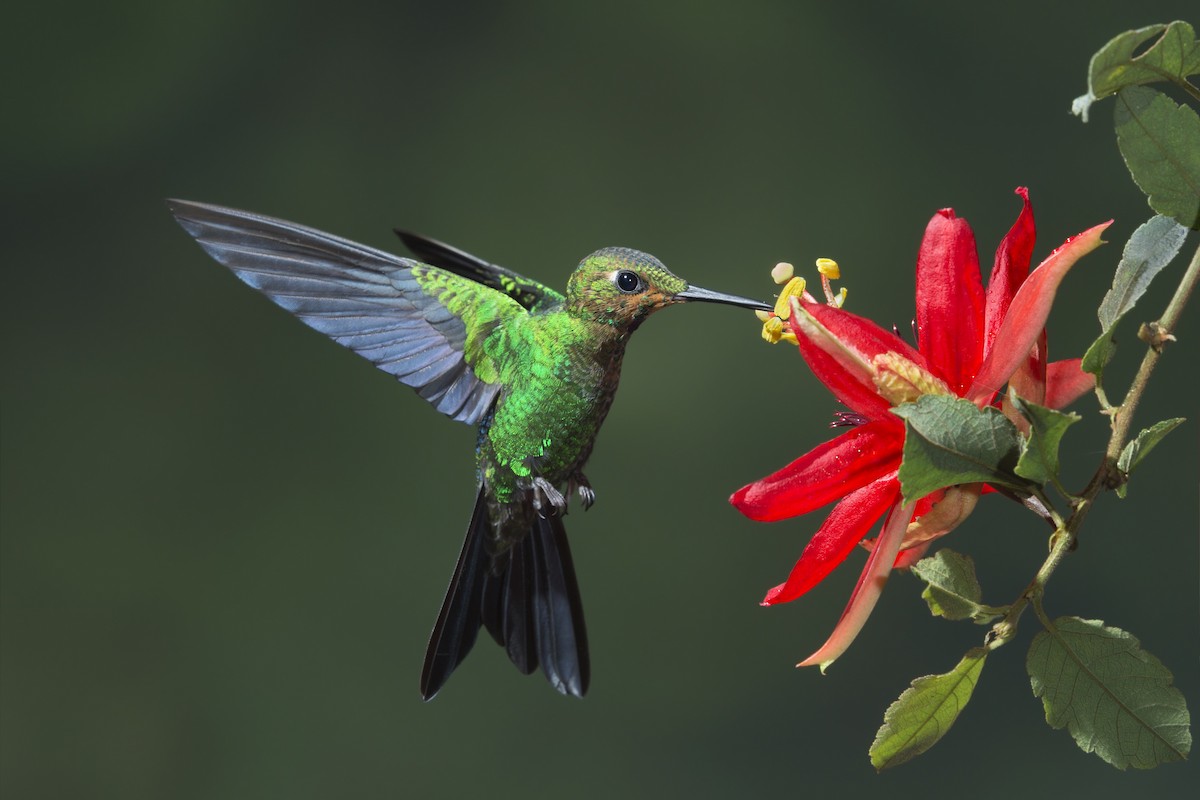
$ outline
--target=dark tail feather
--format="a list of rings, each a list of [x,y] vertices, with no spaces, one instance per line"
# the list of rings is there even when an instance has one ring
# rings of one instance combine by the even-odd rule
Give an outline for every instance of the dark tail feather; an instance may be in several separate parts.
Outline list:
[[[587,691],[590,675],[588,652],[581,600],[561,516],[537,518],[530,534],[521,544],[527,550],[532,550],[533,621],[534,637],[544,673],[555,689],[562,693],[582,697]]]
[[[481,599],[490,561],[485,546],[489,533],[486,498],[480,489],[462,549],[427,647],[421,678],[420,690],[423,698],[427,701],[434,696],[472,648],[481,624]]]
[[[427,649],[421,681],[422,698],[431,699],[469,652],[481,626],[486,626],[494,639],[504,648],[513,664],[526,675],[541,667],[552,685],[561,693],[583,697],[589,682],[588,652],[580,595],[561,517],[536,518],[527,536],[511,548],[499,573],[492,573],[492,560],[486,544],[491,532],[487,516],[487,504],[481,488],[467,533],[466,539]]]
[[[512,663],[524,674],[532,674],[539,666],[536,634],[533,583],[537,567],[533,561],[534,551],[526,539],[516,544],[510,552],[508,565],[500,575],[488,574],[482,600],[482,622],[497,643],[505,648]]]

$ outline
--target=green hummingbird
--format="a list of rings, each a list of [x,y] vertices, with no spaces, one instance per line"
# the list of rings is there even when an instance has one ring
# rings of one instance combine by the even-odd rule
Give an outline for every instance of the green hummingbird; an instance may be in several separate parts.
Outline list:
[[[582,470],[614,398],[628,338],[650,314],[669,305],[698,300],[769,311],[768,304],[690,286],[649,254],[626,248],[602,248],[583,259],[570,277],[565,295],[514,272],[437,241],[399,230],[395,231],[419,260],[403,258],[290,222],[233,209],[182,200],[168,200],[171,213],[208,254],[301,321],[361,355],[408,386],[452,419],[477,426],[477,496],[464,544],[426,651],[420,685],[422,698],[431,699],[471,650],[480,628],[485,627],[524,675],[540,669],[558,692],[583,697],[589,682],[588,648],[579,592],[562,520],[570,493],[577,492],[586,510],[596,497]]]

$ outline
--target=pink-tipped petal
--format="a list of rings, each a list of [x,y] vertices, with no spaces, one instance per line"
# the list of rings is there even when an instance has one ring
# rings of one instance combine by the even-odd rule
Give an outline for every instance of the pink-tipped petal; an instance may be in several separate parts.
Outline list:
[[[881,328],[871,321],[840,309],[813,302],[796,302],[789,323],[798,340],[800,353],[814,373],[841,402],[869,419],[885,419],[892,404],[880,396],[874,382],[873,358],[893,351],[925,368],[926,360],[920,353],[894,334]]]
[[[1080,258],[1101,244],[1101,234],[1111,224],[1111,220],[1069,239],[1032,272],[1015,296],[995,338],[992,348],[971,387],[964,395],[977,404],[992,396],[1008,381],[1040,336],[1058,287],[1068,270]]]
[[[1047,368],[1045,405],[1050,408],[1059,409],[1066,407],[1081,396],[1095,388],[1095,376],[1081,370],[1081,359],[1071,359],[1050,363]]]
[[[926,357],[934,373],[943,379],[960,397],[974,378],[983,359],[984,293],[974,236],[966,221],[955,216],[952,209],[943,209],[934,215],[927,227],[917,260],[916,303],[919,349]]]
[[[942,500],[946,493],[947,489],[939,489],[917,500],[913,507],[913,511],[910,521],[910,528],[913,521],[922,517],[930,512],[936,504]],[[861,546],[869,552],[873,550],[879,540],[875,539],[865,539],[861,542]],[[905,547],[903,541],[901,547]]]
[[[747,517],[759,521],[775,521],[806,513],[839,499],[897,469],[901,459],[904,431],[902,426],[890,420],[880,420],[852,429],[830,441],[823,443],[775,473],[740,489],[730,497],[730,502]]]
[[[985,329],[984,352],[989,352],[1013,298],[1028,275],[1036,236],[1036,230],[1028,190],[1024,187],[1018,187],[1014,192],[1022,198],[1023,206],[1016,221],[997,249],[994,264],[986,290]]]
[[[847,606],[829,638],[818,650],[798,664],[798,667],[818,665],[822,672],[846,650],[859,633],[877,602],[896,559],[904,533],[913,510],[912,504],[894,506],[885,523],[876,546],[872,551]]]
[[[898,498],[899,484],[894,475],[887,475],[849,494],[835,506],[822,526],[807,544],[785,583],[770,589],[761,605],[772,605],[795,600],[816,585],[844,560],[877,521]]]

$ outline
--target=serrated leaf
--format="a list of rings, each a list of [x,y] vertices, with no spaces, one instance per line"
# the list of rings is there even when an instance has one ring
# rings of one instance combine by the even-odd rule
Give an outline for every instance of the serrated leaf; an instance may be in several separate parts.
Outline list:
[[[1027,490],[1030,485],[1012,472],[1021,453],[1017,428],[997,409],[990,407],[980,409],[969,401],[951,396],[925,395],[918,399],[890,410],[905,420],[906,431],[902,462],[898,474],[904,499],[911,502],[945,486],[979,482],[994,483]]]
[[[1185,421],[1185,418],[1175,418],[1161,421],[1140,432],[1136,438],[1127,443],[1118,457],[1117,466],[1122,473],[1129,475],[1165,436]],[[1123,484],[1116,489],[1118,497],[1125,498],[1128,484]]]
[[[1097,621],[1062,616],[1034,638],[1026,661],[1034,695],[1042,699],[1048,724],[1057,730],[1066,727],[1082,750],[1094,753],[1117,768],[1146,768],[1185,758],[1191,748],[1190,719],[1182,693],[1172,686],[1173,677],[1157,658],[1142,649],[1137,639],[1127,632]]]
[[[1200,71],[1200,48],[1191,25],[1181,20],[1165,25],[1160,24],[1125,32],[1113,38],[1092,57],[1089,67],[1089,93],[1073,101],[1072,111],[1087,121],[1087,112],[1092,102],[1114,93],[1127,86],[1162,81],[1183,83],[1187,77]],[[1161,38],[1144,52],[1135,57],[1134,53],[1144,43],[1161,34]]]
[[[1016,474],[1040,485],[1058,477],[1059,469],[1059,448],[1062,437],[1068,427],[1082,418],[1077,414],[1057,411],[1020,399],[1011,389],[1007,398],[1013,406],[1030,424],[1029,436],[1021,440],[1021,454],[1015,469]]]
[[[1098,310],[1098,316],[1102,330],[1110,330],[1123,315],[1135,305],[1159,271],[1174,258],[1182,247],[1188,233],[1188,229],[1169,217],[1157,215],[1138,227],[1127,242],[1115,274],[1112,287],[1105,296]]]
[[[976,576],[973,560],[969,557],[949,549],[941,549],[932,556],[921,560],[912,566],[911,572],[927,584],[921,596],[926,600],[932,614],[951,620],[973,619],[980,624],[985,624],[1003,614],[1003,610],[982,604],[981,599],[982,592]]]
[[[1186,227],[1196,229],[1200,222],[1200,118],[1192,108],[1179,105],[1161,92],[1139,86],[1130,86],[1119,90],[1115,107],[1115,123],[1119,148],[1136,183],[1148,197],[1149,204],[1156,212],[1173,218]]]
[[[926,751],[947,733],[970,699],[986,660],[987,652],[984,648],[972,648],[950,673],[917,678],[885,712],[883,723],[869,751],[872,764],[878,771],[899,765]]]

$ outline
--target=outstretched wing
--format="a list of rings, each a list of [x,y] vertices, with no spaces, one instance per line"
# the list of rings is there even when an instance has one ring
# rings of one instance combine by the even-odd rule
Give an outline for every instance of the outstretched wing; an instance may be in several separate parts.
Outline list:
[[[514,299],[523,307],[532,312],[541,311],[564,300],[563,296],[554,290],[508,269],[492,263],[445,243],[397,228],[395,232],[409,249],[422,261],[502,292]]]
[[[506,318],[527,313],[516,302],[469,279],[290,222],[228,208],[180,200],[168,200],[169,208],[183,227],[216,260],[311,327],[360,354],[419,393],[443,413],[459,421],[475,425],[486,415],[499,390],[497,367],[482,350],[488,332]]]

